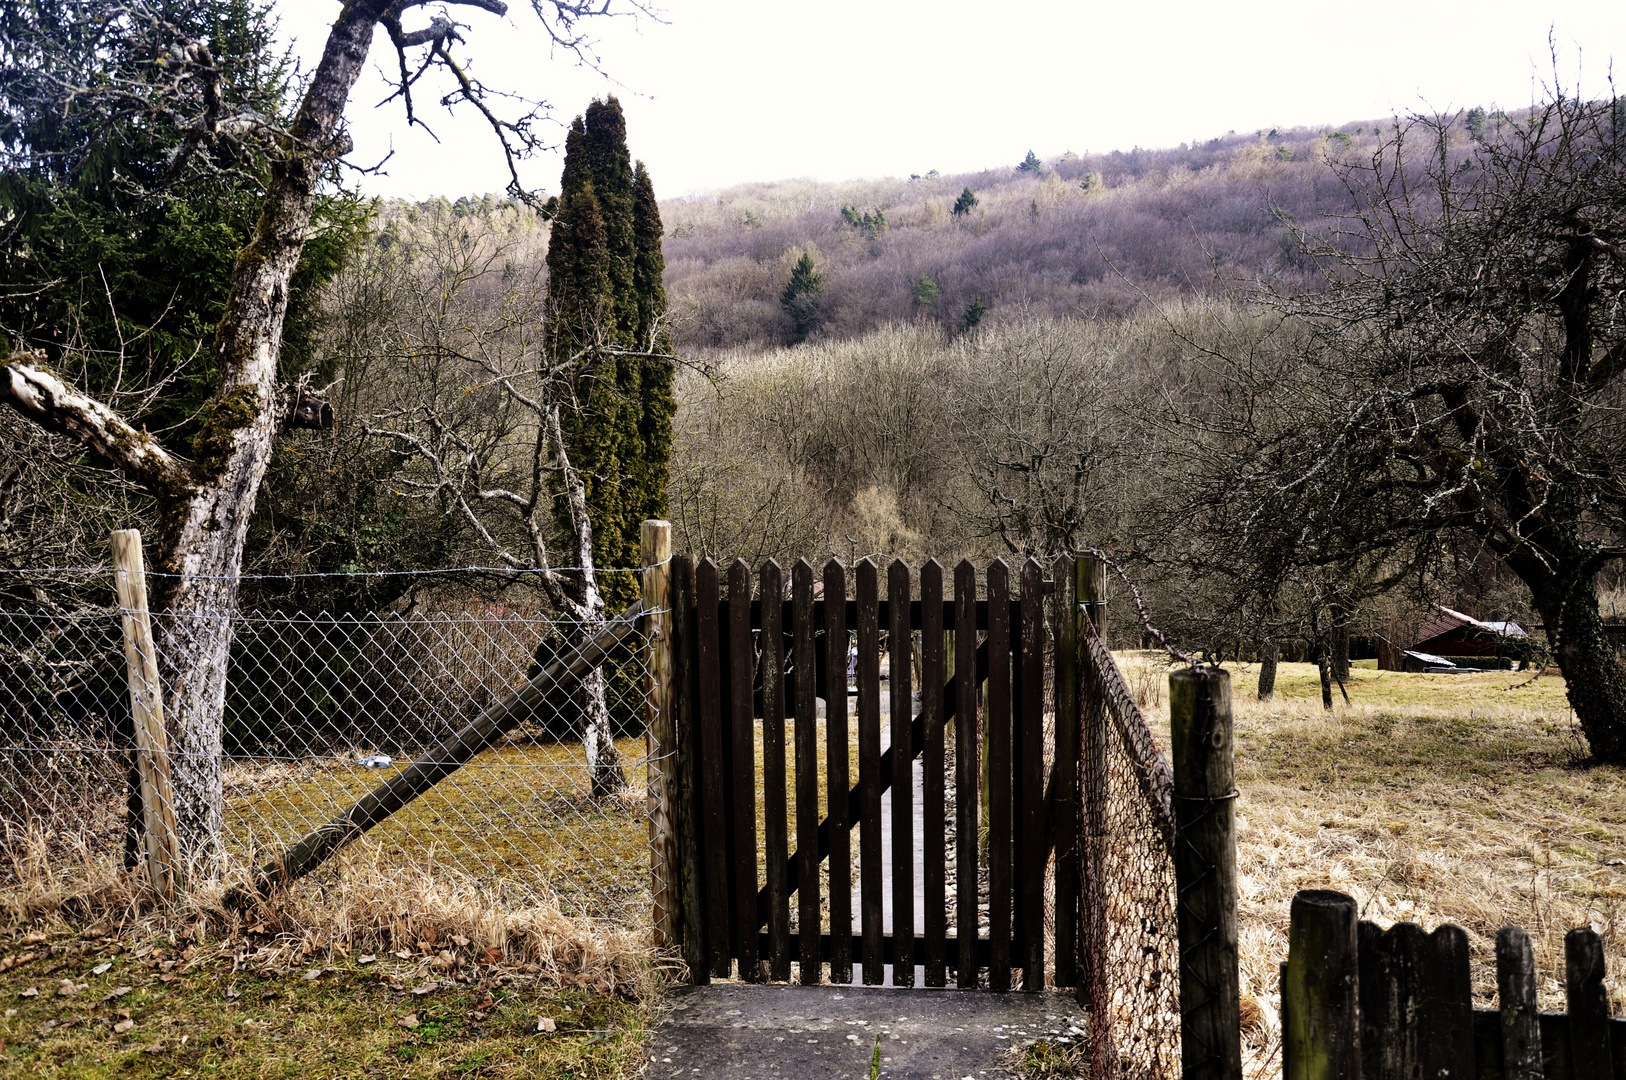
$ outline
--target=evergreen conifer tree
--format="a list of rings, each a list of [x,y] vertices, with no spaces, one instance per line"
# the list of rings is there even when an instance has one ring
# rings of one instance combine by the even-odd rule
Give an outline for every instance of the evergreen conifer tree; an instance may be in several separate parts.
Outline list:
[[[562,420],[568,452],[586,490],[596,567],[627,568],[637,564],[641,520],[665,515],[674,397],[670,339],[664,328],[666,301],[663,283],[662,228],[652,183],[641,163],[635,170],[627,147],[624,115],[616,98],[593,102],[569,129],[558,209],[548,255],[550,298],[547,337],[554,363],[569,362],[576,374],[576,405]],[[636,597],[637,583],[632,575],[616,574],[599,583],[608,608],[617,610]]]
[[[653,185],[643,162],[636,163],[634,179],[633,232],[635,252],[633,287],[637,302],[635,338],[639,349],[650,355],[641,357],[639,383],[642,396],[639,436],[638,472],[633,478],[636,487],[635,524],[647,518],[664,518],[668,510],[667,494],[672,440],[672,420],[675,413],[673,346],[666,321],[667,299],[664,283],[663,226]]]
[[[977,204],[978,200],[970,188],[966,187],[958,197],[952,209],[953,216],[962,217],[968,214]]]
[[[792,343],[799,343],[805,340],[817,323],[823,290],[822,276],[817,270],[810,253],[804,251],[793,267],[790,277],[781,293],[780,302],[793,324]]]
[[[1486,111],[1481,107],[1475,107],[1468,110],[1466,117],[1466,123],[1471,138],[1477,141],[1482,141],[1485,135],[1487,119]]]

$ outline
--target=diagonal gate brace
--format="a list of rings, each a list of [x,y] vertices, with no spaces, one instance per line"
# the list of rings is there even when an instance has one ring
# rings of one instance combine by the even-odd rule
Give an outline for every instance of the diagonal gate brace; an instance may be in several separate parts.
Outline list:
[[[891,786],[894,755],[899,748],[890,745],[879,759],[878,794],[887,792]],[[957,674],[946,682],[943,694],[943,721],[953,719],[957,712]],[[911,720],[910,759],[917,757],[924,751],[924,717],[922,713]],[[830,855],[831,829],[828,816],[818,826],[816,863],[823,863]],[[986,640],[977,646],[974,681],[979,685],[988,679],[988,649]],[[800,878],[798,853],[793,851],[787,859],[787,896],[797,893]],[[759,889],[757,897],[758,926],[767,926],[769,914],[768,890],[765,886]],[[860,796],[860,786],[854,785],[848,793],[849,805],[856,805]],[[849,831],[859,826],[858,816],[854,815],[848,826]]]

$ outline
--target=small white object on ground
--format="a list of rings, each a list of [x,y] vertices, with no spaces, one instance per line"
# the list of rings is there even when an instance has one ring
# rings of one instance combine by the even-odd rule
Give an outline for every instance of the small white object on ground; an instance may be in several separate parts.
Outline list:
[[[550,1017],[542,1017],[537,1020],[536,1030],[539,1032],[552,1032],[556,1031],[556,1023],[554,1019]]]
[[[369,768],[380,769],[390,767],[393,763],[392,758],[383,754],[374,754],[364,758],[360,759],[358,763]]]

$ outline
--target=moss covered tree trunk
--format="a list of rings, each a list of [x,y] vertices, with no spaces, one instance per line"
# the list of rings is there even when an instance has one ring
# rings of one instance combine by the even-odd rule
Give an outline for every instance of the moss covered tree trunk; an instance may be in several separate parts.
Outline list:
[[[194,448],[189,490],[168,502],[165,534],[161,537],[157,568],[170,576],[156,583],[160,618],[157,645],[171,739],[177,818],[189,856],[195,860],[218,856],[223,832],[223,717],[228,663],[244,541],[282,416],[277,371],[290,282],[307,238],[324,166],[348,147],[339,129],[347,100],[371,45],[374,26],[388,4],[383,0],[352,0],[338,17],[293,125],[287,150],[275,164],[253,240],[239,255],[215,346],[220,384]]]
[[[164,524],[154,550],[152,596],[178,822],[185,856],[195,867],[213,862],[223,850],[223,715],[227,673],[244,540],[282,416],[278,362],[291,278],[307,239],[324,167],[349,148],[340,126],[347,99],[370,48],[374,25],[390,6],[388,0],[351,0],[340,12],[269,177],[261,213],[249,245],[238,256],[214,347],[218,384],[188,459],[168,453],[155,438],[131,425],[106,406],[70,389],[33,357],[5,366],[0,398],[49,430],[74,437],[151,492],[162,509]]]

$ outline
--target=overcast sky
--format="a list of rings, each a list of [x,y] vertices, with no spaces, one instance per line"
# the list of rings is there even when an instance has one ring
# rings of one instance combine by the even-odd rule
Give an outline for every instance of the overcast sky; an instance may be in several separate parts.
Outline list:
[[[804,176],[827,180],[969,170],[1018,162],[1030,147],[1040,155],[1171,145],[1237,131],[1371,119],[1403,111],[1527,105],[1553,78],[1548,36],[1559,51],[1559,76],[1590,94],[1606,93],[1612,58],[1626,59],[1626,4],[1618,0],[1547,0],[1543,3],[1430,0],[1372,5],[1284,2],[1017,2],[857,0],[665,0],[661,19],[598,19],[591,24],[605,76],[550,53],[528,0],[512,0],[507,19],[460,7],[450,13],[469,27],[465,49],[485,83],[547,100],[565,124],[595,95],[617,93],[627,113],[631,151],[647,163],[663,196],[750,182]],[[503,190],[508,178],[499,149],[475,113],[450,117],[425,93],[422,110],[441,142],[406,127],[399,104],[373,109],[386,92],[377,68],[395,64],[382,31],[350,110],[359,161],[377,160],[393,149],[386,175],[364,178],[362,189],[385,196],[455,195]],[[282,27],[308,65],[318,56],[338,0],[281,0]],[[561,158],[550,153],[522,167],[526,186],[556,191]]]

